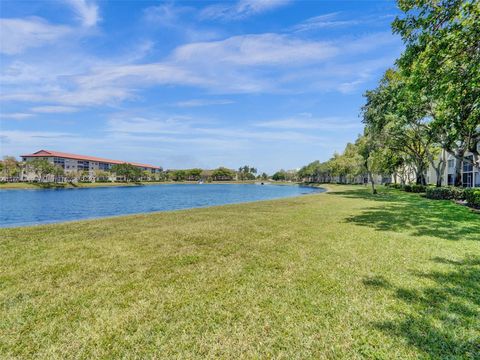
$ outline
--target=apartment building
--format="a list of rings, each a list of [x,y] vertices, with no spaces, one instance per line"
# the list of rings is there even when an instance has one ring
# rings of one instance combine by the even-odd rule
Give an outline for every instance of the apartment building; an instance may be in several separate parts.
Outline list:
[[[462,182],[464,187],[480,187],[480,166],[473,164],[473,156],[470,152],[465,155],[466,162],[464,160],[461,168],[462,174]],[[442,177],[442,185],[446,186],[449,185],[454,185],[455,181],[455,170],[457,159],[448,153],[447,158],[447,162],[444,173]],[[430,167],[427,173],[427,183],[435,184],[437,179],[436,173],[432,167]]]
[[[21,155],[23,161],[27,163],[35,159],[45,159],[55,165],[64,169],[65,173],[77,171],[87,172],[89,178],[94,179],[96,169],[97,170],[109,171],[113,165],[128,163],[139,168],[144,171],[148,171],[154,174],[160,172],[161,168],[153,165],[124,161],[108,159],[97,157],[46,150],[40,150],[31,154]],[[22,181],[33,181],[38,180],[36,174],[29,170],[22,172]]]

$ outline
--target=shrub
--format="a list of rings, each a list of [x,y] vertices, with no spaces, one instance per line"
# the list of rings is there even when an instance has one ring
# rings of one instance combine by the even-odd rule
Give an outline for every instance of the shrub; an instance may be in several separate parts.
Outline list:
[[[390,186],[389,187],[396,189],[402,189],[403,187],[403,185],[401,184],[396,183],[392,183],[388,185]]]
[[[466,202],[467,200],[468,205],[474,208],[480,209],[480,189],[465,189],[464,191],[465,197]]]
[[[431,199],[440,200],[465,200],[465,189],[456,187],[428,187],[426,190],[426,197]]]
[[[424,185],[420,185],[414,184],[410,185],[408,184],[403,186],[403,190],[407,192],[416,193],[421,193],[425,192],[427,187]]]

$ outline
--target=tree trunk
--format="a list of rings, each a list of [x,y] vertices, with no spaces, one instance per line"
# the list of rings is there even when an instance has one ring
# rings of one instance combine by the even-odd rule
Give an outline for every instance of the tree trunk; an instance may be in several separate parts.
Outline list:
[[[439,164],[440,176],[437,175],[437,186],[441,186],[442,185],[442,181],[444,176],[447,163],[446,149],[442,149],[442,154],[441,159]]]
[[[446,167],[447,164],[446,157],[445,155],[439,167],[439,170],[440,174],[437,178],[437,182],[438,186],[441,186],[443,181]]]
[[[460,158],[457,158],[455,164],[455,180],[454,185],[460,187],[463,185],[462,172],[463,160],[460,160]]]
[[[426,185],[425,172],[423,166],[419,166],[421,167],[417,168],[416,175],[416,184],[419,185]]]
[[[372,194],[377,194],[377,190],[375,188],[375,184],[372,173],[370,171],[368,174],[369,176],[372,188]]]
[[[441,187],[442,183],[442,172],[439,168],[435,168],[436,174],[436,187]]]
[[[415,172],[416,184],[419,185],[426,185],[426,177],[425,179],[426,165],[423,158],[417,158],[415,162]]]

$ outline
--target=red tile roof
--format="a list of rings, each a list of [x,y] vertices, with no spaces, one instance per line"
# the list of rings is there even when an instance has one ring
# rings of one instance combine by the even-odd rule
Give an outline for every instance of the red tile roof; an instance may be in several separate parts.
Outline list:
[[[155,169],[160,169],[160,167],[155,166],[147,164],[115,160],[96,157],[67,153],[55,151],[45,150],[41,150],[32,154],[22,155],[20,156],[25,157],[58,157],[79,160],[99,162],[115,164],[120,164],[127,163],[135,166],[148,168]]]

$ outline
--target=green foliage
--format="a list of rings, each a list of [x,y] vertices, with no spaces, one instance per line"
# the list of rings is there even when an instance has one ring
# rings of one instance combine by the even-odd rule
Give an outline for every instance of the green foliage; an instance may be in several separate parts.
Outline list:
[[[297,171],[293,170],[286,170],[282,169],[278,171],[272,176],[272,180],[277,181],[285,181],[294,182],[298,180],[298,175]]]
[[[111,172],[115,173],[117,177],[122,177],[124,178],[126,182],[133,181],[138,181],[142,175],[142,170],[139,168],[133,165],[126,163],[122,163],[124,164],[117,164],[111,167]]]
[[[212,176],[213,180],[218,181],[230,181],[234,179],[236,175],[234,171],[224,167],[219,167],[212,172]]]
[[[98,169],[94,171],[95,179],[96,182],[105,182],[109,180],[110,174],[109,172],[102,170]],[[68,172],[67,173],[68,175]]]
[[[13,178],[18,177],[21,171],[20,164],[13,156],[4,156],[2,161],[0,161],[0,172],[3,176],[9,180]]]
[[[363,179],[367,172],[366,163],[364,158],[365,142],[365,138],[361,137],[354,143],[348,143],[342,153],[334,153],[333,157],[327,161],[322,163],[317,160],[301,168],[298,172],[298,178],[305,182],[313,182],[324,183],[333,182],[335,178],[339,183],[362,183]]]
[[[323,183],[330,182],[333,175],[331,164],[329,161],[321,163],[317,160],[307,165],[302,167],[298,172],[298,178],[305,182],[314,182]]]
[[[408,184],[400,188],[407,192],[418,193],[425,193],[427,189],[427,186],[423,185],[413,184],[412,185]]]
[[[456,187],[428,187],[426,190],[426,197],[430,199],[441,200],[464,200],[466,195],[465,189]]]
[[[59,166],[54,166],[52,173],[52,174],[54,177],[54,182],[57,182],[62,181],[65,174],[65,172],[63,168]]]
[[[279,170],[273,174],[272,179],[276,181],[285,181],[287,177],[286,171],[284,170]]]
[[[386,186],[394,189],[403,189],[403,187],[404,185],[396,183],[389,183],[391,184],[386,184]]]
[[[260,179],[263,180],[268,180],[268,178],[269,178],[267,173],[264,172],[260,175]]]
[[[182,181],[186,180],[186,176],[187,176],[186,170],[173,170],[169,172],[169,178],[174,181]]]
[[[480,42],[480,7],[477,0],[463,1],[458,0],[437,2],[412,0],[401,0],[398,5],[405,15],[396,19],[393,24],[394,31],[400,34],[407,45],[407,49],[398,62],[402,68],[411,70],[409,74],[417,88],[421,91],[425,98],[435,102],[435,108],[432,109],[439,126],[447,130],[449,134],[446,145],[452,149],[458,146],[470,148],[473,142],[478,141],[478,134],[475,130],[480,120],[480,89],[479,85],[480,77],[480,50],[478,46]]]
[[[480,46],[480,7],[478,1],[456,1],[398,0],[398,6],[403,14],[394,20],[393,31],[400,34],[406,45],[405,51],[397,61],[395,69],[388,69],[377,88],[366,93],[366,104],[362,110],[367,133],[374,137],[381,148],[390,150],[400,161],[398,168],[411,164],[415,172],[417,184],[425,184],[425,175],[428,164],[435,168],[438,177],[444,171],[445,157],[438,163],[439,155],[447,152],[457,159],[455,182],[457,186],[462,185],[461,164],[467,151],[473,153],[475,162],[480,160],[478,144],[480,140]]]
[[[255,174],[257,173],[257,169],[256,168],[246,165],[244,166],[239,168],[237,173],[238,175],[238,179],[241,180],[254,180],[255,178]]]
[[[480,189],[466,189],[464,190],[465,196],[465,200],[467,201],[468,205],[475,208],[480,209]]]
[[[187,180],[192,181],[197,181],[201,179],[201,175],[203,170],[199,168],[195,168],[187,170],[186,171],[186,176]]]
[[[33,170],[40,179],[40,181],[45,181],[46,179],[49,175],[53,175],[55,171],[55,166],[46,159],[38,158],[35,159],[27,162],[27,168]]]

